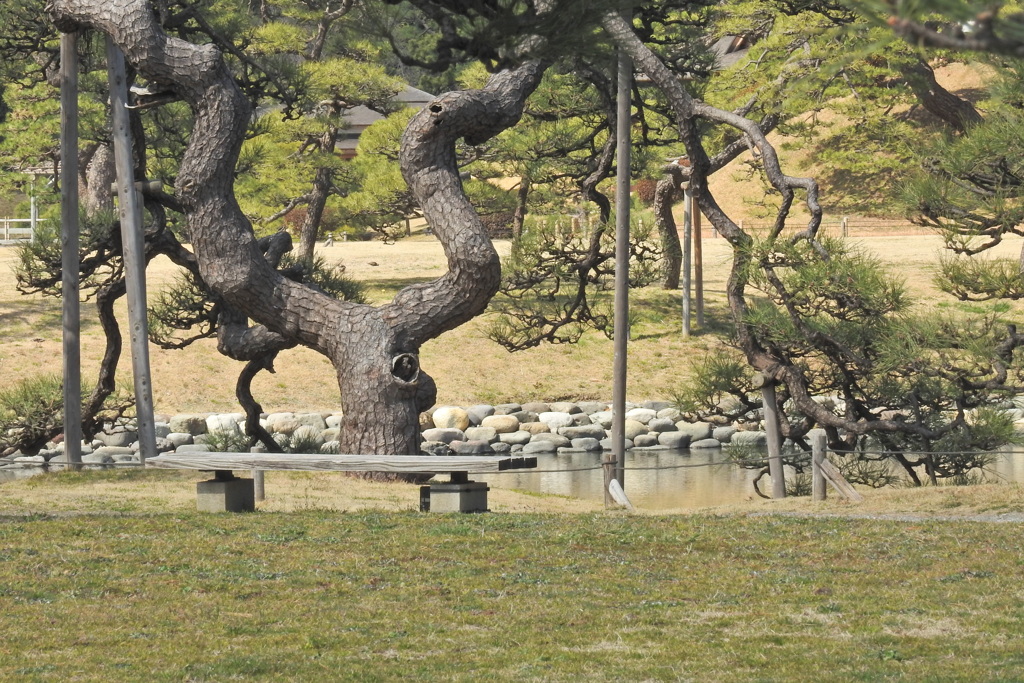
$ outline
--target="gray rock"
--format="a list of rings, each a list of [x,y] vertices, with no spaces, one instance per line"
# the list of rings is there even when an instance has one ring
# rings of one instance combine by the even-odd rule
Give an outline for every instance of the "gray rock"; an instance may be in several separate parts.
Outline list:
[[[336,428],[340,429],[343,416],[339,414],[335,413],[325,418],[325,423],[328,428]]]
[[[157,453],[163,453],[175,451],[177,447],[177,445],[169,439],[159,437],[155,439],[155,448]],[[141,450],[141,446],[140,442],[136,441],[129,446],[132,453],[136,454]]]
[[[522,452],[524,445],[522,444],[512,444],[510,452],[514,454],[518,454]]]
[[[646,424],[636,420],[631,419],[627,417],[624,422],[624,426],[625,438],[635,441],[637,436],[648,433],[648,430]]]
[[[451,428],[455,429],[464,430],[470,426],[470,421],[468,413],[462,408],[454,406],[443,406],[436,409],[433,413],[432,417],[435,427],[443,429]]]
[[[656,411],[646,408],[634,408],[626,411],[626,418],[631,419],[646,425],[652,420],[656,418]]]
[[[334,427],[329,427],[321,431],[321,436],[325,444],[332,441],[338,441],[340,436],[340,428]]]
[[[466,409],[472,425],[477,426],[481,425],[484,418],[488,417],[494,414],[494,406],[483,404],[478,404],[470,407]]]
[[[519,430],[522,431],[526,431],[532,434],[543,433],[548,433],[552,431],[546,423],[536,422],[531,422],[521,423]]]
[[[318,432],[320,432],[327,428],[327,424],[321,413],[303,413],[301,414],[297,414],[295,418],[300,426],[309,426],[314,428]]]
[[[608,405],[607,403],[591,401],[585,401],[577,404],[582,413],[589,415],[599,412],[604,411],[608,409]]]
[[[571,446],[574,450],[590,452],[601,451],[602,447],[599,439],[588,437],[581,437],[571,439]]]
[[[447,443],[439,441],[424,441],[421,445],[421,450],[425,455],[440,456],[447,456],[452,454],[452,449]]]
[[[495,454],[506,454],[511,452],[513,447],[511,444],[500,442],[496,442],[490,444],[491,451]]]
[[[590,416],[583,412],[579,412],[571,415],[572,418],[575,425],[583,426],[593,424],[592,419],[591,421]]]
[[[211,448],[208,444],[198,443],[191,444],[187,444],[180,446],[176,449],[176,453],[194,453],[211,452]]]
[[[703,439],[690,443],[690,449],[712,449],[721,448],[722,443],[718,440],[714,438],[710,438],[706,439]]]
[[[320,448],[320,453],[325,454],[340,454],[340,442],[337,440],[326,440]]]
[[[465,433],[459,429],[446,429],[436,428],[423,431],[422,436],[424,441],[436,441],[448,444],[457,440],[462,441],[466,440]]]
[[[524,403],[521,407],[522,411],[538,413],[546,412],[550,412],[551,410],[550,406],[546,403],[540,402],[531,402],[529,403]]]
[[[670,408],[666,408],[658,411],[656,415],[657,418],[670,420],[674,423],[682,419],[682,414],[675,406]]]
[[[101,452],[102,448],[90,454],[82,456],[82,464],[111,464],[115,462],[113,456],[109,454]]]
[[[481,426],[494,429],[496,433],[501,434],[513,433],[519,430],[519,421],[514,417],[510,415],[492,415],[482,419]]]
[[[712,433],[712,437],[722,443],[729,443],[733,435],[736,433],[737,429],[731,425],[715,427]]]
[[[170,432],[165,438],[177,448],[183,445],[193,443],[193,438],[192,434],[184,432]]]
[[[522,406],[517,403],[507,403],[505,404],[501,404],[494,406],[494,415],[510,415],[522,411]]]
[[[683,432],[676,431],[674,432],[662,432],[657,436],[658,443],[669,448],[681,450],[689,447],[691,443],[691,435]]]
[[[487,443],[492,443],[498,440],[498,435],[496,430],[490,427],[481,427],[471,427],[465,430],[466,439],[469,441],[483,441]]]
[[[571,443],[569,439],[560,435],[552,433],[539,433],[532,436],[530,443],[553,443],[555,448],[569,446]]]
[[[120,429],[112,433],[100,433],[95,436],[106,446],[113,447],[126,447],[138,440],[138,432]]]
[[[657,445],[659,444],[659,440],[658,436],[651,434],[639,434],[634,440],[634,447],[639,448],[645,448]]]
[[[678,429],[673,421],[667,418],[655,418],[649,422],[647,426],[650,431],[659,433],[664,432],[678,431]]]
[[[641,407],[647,409],[657,412],[665,409],[674,407],[674,403],[667,401],[645,401],[641,403]]]
[[[217,433],[236,434],[240,433],[239,422],[244,420],[244,415],[239,413],[231,413],[229,414],[215,414],[208,416],[206,420],[207,426],[207,433]]]
[[[767,447],[767,434],[762,431],[737,431],[732,437],[729,443],[733,446],[748,447]]]
[[[559,430],[560,434],[570,439],[583,438],[592,438],[600,440],[606,436],[604,428],[596,424],[586,425],[565,427]]]
[[[34,455],[24,455],[13,458],[13,462],[18,463],[35,463],[42,464],[47,462],[46,458],[40,454]]]
[[[522,424],[536,422],[538,422],[538,413],[531,411],[522,410],[511,414],[511,416],[516,418],[518,422]]]
[[[563,412],[571,415],[583,412],[576,403],[570,402],[553,402],[548,405],[551,412]]]
[[[117,455],[113,456],[114,463],[140,462],[140,457],[138,453]],[[166,452],[164,451],[159,451],[159,447],[157,452]]]
[[[298,429],[302,426],[296,417],[279,417],[276,419],[267,421],[267,430],[273,434],[278,434],[286,436],[291,436]]]
[[[450,444],[453,453],[457,455],[478,455],[489,454],[492,452],[488,442],[480,440],[472,440],[468,441],[455,441]]]
[[[606,429],[610,429],[613,422],[613,412],[610,410],[605,410],[591,414],[590,416],[592,423],[600,425]]]
[[[538,421],[547,424],[552,431],[556,431],[561,428],[571,426],[575,424],[575,422],[569,413],[561,412],[547,411],[539,414]]]
[[[601,444],[603,450],[610,451],[608,450],[613,450],[613,443],[611,437],[607,437],[601,440],[600,444]],[[624,447],[627,450],[633,449],[634,445],[631,439],[625,439]]]
[[[684,421],[680,421],[675,424],[679,431],[690,435],[693,441],[705,439],[712,437],[714,427],[710,423],[704,422],[699,422],[691,423]]]
[[[292,440],[293,448],[298,447],[301,443],[303,452],[317,453],[325,441],[322,435],[324,428],[308,424],[301,424],[292,434]],[[320,423],[323,424],[322,418]]]
[[[554,442],[548,441],[541,441],[535,442],[531,441],[531,442],[523,446],[522,447],[521,453],[525,455],[544,453],[554,453],[558,447]]]
[[[498,435],[500,443],[506,443],[512,445],[524,445],[530,442],[533,435],[529,432],[520,430],[512,433],[502,433]]]
[[[171,432],[169,423],[165,422],[158,422],[154,424],[155,434],[157,438],[165,438]]]

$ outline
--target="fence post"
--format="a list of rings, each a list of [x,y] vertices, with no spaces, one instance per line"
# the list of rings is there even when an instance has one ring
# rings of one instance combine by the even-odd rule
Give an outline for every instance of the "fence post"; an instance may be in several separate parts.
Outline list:
[[[683,245],[683,251],[681,268],[682,272],[682,334],[684,338],[689,337],[691,332],[690,316],[691,302],[691,272],[692,232],[692,219],[694,208],[693,196],[687,183],[684,187]]]
[[[127,295],[131,350],[141,462],[156,455],[156,444],[152,390],[148,343],[148,326],[147,322],[144,241],[140,195],[134,184],[134,165],[127,98],[127,87],[124,57],[119,47],[108,36],[107,41],[108,75],[112,116],[112,132],[118,188],[118,213],[121,227]]]
[[[786,498],[786,491],[784,470],[781,453],[782,442],[779,424],[779,419],[776,402],[776,393],[774,383],[762,374],[758,373],[753,382],[755,387],[759,385],[761,389],[764,414],[764,420],[768,443],[768,456],[769,474],[772,480],[772,499]]]
[[[826,499],[826,485],[825,478],[822,471],[821,464],[825,456],[827,444],[827,439],[825,433],[816,433],[813,438],[812,443],[812,501],[822,501]]]
[[[848,217],[844,216],[841,220],[841,230],[843,238],[848,237]]]
[[[265,500],[265,470],[255,469],[252,473],[254,484],[254,500],[257,502],[261,502]]]
[[[35,196],[33,195],[30,199],[30,243],[34,244],[38,221],[38,210]],[[77,179],[76,181],[76,192],[77,190]]]

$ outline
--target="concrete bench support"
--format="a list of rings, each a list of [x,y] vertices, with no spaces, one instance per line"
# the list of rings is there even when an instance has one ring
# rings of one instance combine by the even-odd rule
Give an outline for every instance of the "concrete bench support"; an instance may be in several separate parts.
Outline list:
[[[217,470],[213,479],[197,482],[197,510],[203,512],[246,512],[255,510],[255,499],[253,479],[235,478],[230,471]]]
[[[489,512],[487,501],[487,495],[489,488],[486,483],[469,481],[465,473],[452,473],[450,482],[430,484],[421,488],[421,511],[470,513]]]

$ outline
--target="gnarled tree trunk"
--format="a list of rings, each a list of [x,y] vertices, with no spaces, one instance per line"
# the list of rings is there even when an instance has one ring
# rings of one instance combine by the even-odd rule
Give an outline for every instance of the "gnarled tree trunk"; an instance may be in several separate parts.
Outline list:
[[[233,194],[234,169],[250,115],[250,105],[237,86],[218,50],[211,45],[195,45],[165,34],[147,0],[51,0],[50,11],[61,30],[89,27],[109,34],[141,76],[172,91],[190,106],[195,119],[191,138],[180,165],[175,194],[187,220],[201,277],[225,302],[277,335],[325,354],[336,368],[344,414],[340,439],[343,451],[372,454],[405,454],[419,451],[418,413],[434,401],[434,382],[419,368],[418,351],[424,342],[482,313],[500,282],[500,262],[483,226],[463,192],[456,164],[455,141],[464,136],[469,144],[480,144],[518,121],[526,98],[539,82],[543,67],[535,61],[494,75],[484,89],[443,94],[413,118],[402,141],[401,163],[404,175],[448,257],[449,272],[435,281],[407,287],[389,304],[377,307],[340,301],[280,275],[266,260]]]

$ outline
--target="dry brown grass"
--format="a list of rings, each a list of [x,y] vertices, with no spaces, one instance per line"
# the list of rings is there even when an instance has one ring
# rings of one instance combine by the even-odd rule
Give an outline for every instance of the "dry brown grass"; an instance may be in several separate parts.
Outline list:
[[[547,346],[512,355],[485,337],[486,316],[426,344],[422,351],[423,367],[437,379],[440,403],[463,404],[510,401],[569,399],[609,399],[612,385],[612,343],[599,334],[586,335],[579,345]],[[686,340],[680,335],[679,294],[652,288],[635,293],[633,305],[642,320],[634,330],[630,348],[628,396],[630,400],[669,399],[687,375],[689,360],[720,341],[714,334],[698,333]],[[12,273],[15,250],[0,248],[0,371],[9,382],[43,372],[60,373],[61,333],[59,300],[17,294]],[[181,351],[166,351],[150,346],[156,408],[163,413],[238,410],[233,388],[241,364],[221,357],[210,340]],[[445,259],[436,239],[417,235],[390,246],[376,241],[340,243],[323,251],[329,259],[344,261],[351,276],[367,283],[374,302],[386,301],[398,286],[438,276],[445,270]],[[339,396],[333,370],[325,358],[306,349],[297,349],[280,355],[276,374],[261,373],[253,387],[265,410],[327,410],[336,408]],[[937,292],[932,282],[941,243],[933,236],[858,238],[854,240],[889,263],[906,280],[911,293],[930,306],[955,304],[950,298]],[[722,331],[728,328],[724,291],[730,254],[725,240],[708,238],[704,242],[707,328]],[[85,382],[88,387],[98,366],[102,341],[91,303],[83,306],[82,356]],[[156,261],[149,270],[150,295],[173,278],[173,268],[167,261]],[[1020,243],[1006,243],[997,250],[1001,256],[1016,257]],[[121,376],[130,381],[127,347]]]

